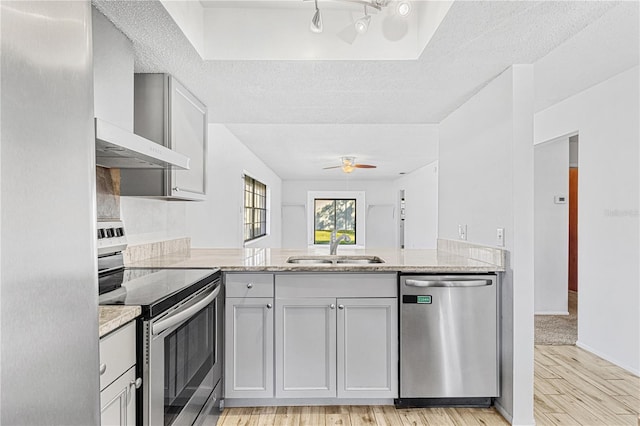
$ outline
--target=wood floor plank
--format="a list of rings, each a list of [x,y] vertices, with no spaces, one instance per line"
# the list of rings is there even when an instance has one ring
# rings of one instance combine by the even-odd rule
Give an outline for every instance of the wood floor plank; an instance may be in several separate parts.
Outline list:
[[[422,410],[422,416],[427,421],[427,425],[434,426],[455,426],[455,424],[444,408],[426,408]]]
[[[544,416],[552,422],[552,424],[559,426],[584,426],[575,419],[570,415],[565,413],[546,413]]]
[[[225,409],[226,414],[223,418],[222,426],[247,426],[251,425],[251,420],[253,408],[249,407],[250,408],[235,408]]]
[[[611,397],[622,403],[634,413],[640,413],[640,395],[636,396],[626,395],[616,395]],[[640,423],[637,425],[640,426]]]
[[[321,406],[305,406],[301,407],[300,418],[300,426],[310,426],[325,425],[325,407]]]
[[[476,420],[480,425],[491,426],[504,426],[509,424],[495,409],[491,408],[472,408],[466,410],[471,412]]]
[[[277,407],[273,406],[268,406],[266,407],[254,407],[252,414],[252,419],[255,418],[257,426],[270,426],[274,424],[276,415]]]
[[[351,424],[350,416],[349,411],[349,407],[341,406],[329,406],[325,408],[325,425],[328,426],[335,425],[346,426],[350,426]]]
[[[427,422],[425,418],[421,414],[420,409],[412,408],[408,409],[403,409],[397,410],[401,421],[401,426],[424,426]]]
[[[372,409],[378,426],[397,426],[402,424],[400,417],[395,407],[391,406],[373,406]]]
[[[464,425],[471,426],[477,426],[481,424],[476,417],[474,411],[476,409],[468,408],[452,408],[448,412],[451,417],[452,413],[456,413],[463,422]]]
[[[376,425],[375,416],[370,406],[350,406],[350,419],[352,426],[372,425]]]
[[[295,426],[299,425],[300,421],[301,407],[283,407],[277,407],[274,422],[274,426]]]
[[[540,411],[544,413],[565,413],[564,408],[559,405],[554,401],[549,399],[548,395],[536,393],[534,393],[534,408],[536,408]]]
[[[572,397],[565,395],[549,395],[548,397],[565,408],[565,412],[575,419],[579,423],[583,425],[605,425],[610,424],[605,416],[592,412],[586,404]]]

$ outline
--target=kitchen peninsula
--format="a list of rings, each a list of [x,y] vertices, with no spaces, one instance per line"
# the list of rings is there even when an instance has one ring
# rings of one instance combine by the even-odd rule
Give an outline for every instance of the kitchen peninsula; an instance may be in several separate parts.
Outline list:
[[[196,248],[132,262],[127,266],[138,267],[186,268],[205,268],[218,267],[224,272],[247,272],[322,271],[326,272],[337,271],[381,272],[466,273],[505,272],[504,251],[499,249],[446,240],[439,240],[439,249],[352,249],[340,250],[338,256],[376,256],[383,260],[383,263],[371,263],[367,264],[351,263],[306,264],[286,263],[289,258],[328,256],[328,249],[321,248],[297,249],[255,248],[234,249]]]

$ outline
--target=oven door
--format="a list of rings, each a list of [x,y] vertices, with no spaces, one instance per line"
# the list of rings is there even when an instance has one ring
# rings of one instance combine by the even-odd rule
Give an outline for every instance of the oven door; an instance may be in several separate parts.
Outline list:
[[[197,418],[208,415],[203,408],[210,410],[213,405],[212,398],[216,399],[220,397],[213,392],[222,375],[222,345],[223,299],[221,292],[220,280],[218,279],[175,307],[158,317],[146,322],[144,326],[147,344],[143,350],[145,354],[143,372],[145,379],[143,390],[143,425],[192,425],[199,422]]]

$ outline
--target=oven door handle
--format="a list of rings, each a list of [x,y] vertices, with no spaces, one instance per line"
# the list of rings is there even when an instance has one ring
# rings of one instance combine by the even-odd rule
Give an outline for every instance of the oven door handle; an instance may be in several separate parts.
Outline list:
[[[202,300],[191,306],[167,318],[157,322],[152,325],[152,334],[155,336],[161,333],[171,327],[185,321],[207,306],[218,296],[221,287],[219,286]]]

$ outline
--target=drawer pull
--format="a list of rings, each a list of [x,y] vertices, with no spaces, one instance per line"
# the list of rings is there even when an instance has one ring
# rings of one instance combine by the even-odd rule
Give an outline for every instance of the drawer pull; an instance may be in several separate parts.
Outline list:
[[[100,366],[100,375],[103,375],[106,371],[107,367],[105,363],[101,363]]]
[[[142,379],[140,378],[136,378],[135,380],[131,381],[129,386],[131,387],[135,387],[135,389],[139,389],[141,387],[142,383]]]
[[[251,289],[252,287],[253,289],[253,283],[248,283],[247,286],[247,288]]]
[[[266,307],[268,308],[266,309],[271,309],[272,308],[272,304],[271,303],[267,303]]]

